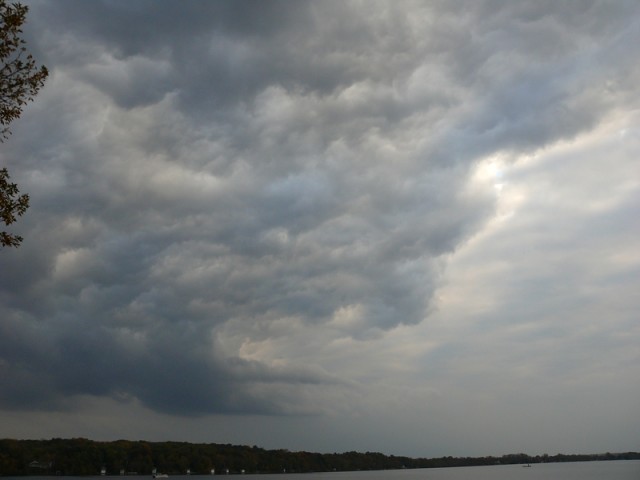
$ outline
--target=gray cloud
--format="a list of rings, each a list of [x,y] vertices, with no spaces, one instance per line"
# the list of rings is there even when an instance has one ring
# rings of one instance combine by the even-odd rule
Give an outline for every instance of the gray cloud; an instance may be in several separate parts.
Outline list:
[[[478,263],[456,268],[456,257],[490,230],[505,200],[494,193],[491,179],[480,185],[474,175],[493,158],[512,165],[588,134],[637,103],[635,53],[638,30],[633,1],[611,7],[594,1],[576,11],[575,4],[371,2],[365,10],[358,2],[115,2],[32,3],[26,36],[35,54],[52,70],[51,79],[3,146],[2,157],[33,202],[19,226],[26,241],[19,250],[2,252],[0,287],[0,403],[6,410],[61,411],[77,408],[88,396],[103,401],[186,417],[213,414],[374,414],[373,397],[386,406],[394,374],[410,383],[396,364],[421,363],[411,355],[430,342],[429,326],[450,315],[453,329],[462,314],[441,298],[452,280],[446,266],[452,261],[462,290]],[[504,286],[503,310],[481,313],[469,332],[486,325],[514,325],[551,312],[572,311],[584,298],[572,286],[563,291],[552,279],[559,275],[577,285],[590,243],[573,263],[544,268],[544,255],[527,258],[549,209],[532,210],[498,241],[506,262],[529,273]],[[633,201],[571,229],[557,255],[564,256],[576,239],[618,230],[634,214]],[[468,342],[446,336],[425,360],[443,368],[442,374],[469,378],[453,356],[475,351]],[[428,330],[407,342],[402,355],[386,344],[406,329]],[[635,270],[615,269],[608,278],[627,285]],[[521,175],[542,186],[548,174],[525,169]],[[581,181],[561,198],[577,197],[592,185]],[[561,179],[560,165],[576,163],[561,158],[547,168]],[[533,306],[527,297],[559,298]],[[425,395],[439,409],[435,386]],[[477,292],[470,287],[465,293],[472,306]],[[632,165],[634,155],[620,156],[623,165]],[[427,368],[434,385],[444,380]],[[548,228],[562,229],[565,215]],[[549,236],[549,252],[559,239]],[[623,182],[611,176],[606,186]],[[401,408],[419,415],[408,403]]]

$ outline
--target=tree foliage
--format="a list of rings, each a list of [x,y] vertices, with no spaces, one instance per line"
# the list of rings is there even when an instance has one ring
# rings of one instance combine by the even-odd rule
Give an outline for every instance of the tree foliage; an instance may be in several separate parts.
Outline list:
[[[289,473],[426,468],[506,464],[524,464],[579,461],[640,459],[640,453],[635,452],[582,455],[545,455],[530,456],[523,453],[504,455],[500,457],[472,457],[411,458],[372,452],[361,453],[353,451],[342,453],[328,453],[294,452],[286,450],[266,450],[261,448],[226,444],[198,444],[183,442],[154,442],[119,440],[112,442],[97,442],[81,438],[73,439],[25,440],[0,439],[0,476],[17,475],[77,475],[81,476],[98,475],[103,468],[108,475],[130,474],[149,475],[154,467],[159,472],[184,475],[189,470],[191,474],[230,473]]]
[[[43,66],[37,66],[33,56],[26,51],[25,42],[21,37],[22,28],[29,8],[18,3],[8,3],[4,0],[0,0],[0,62],[2,66],[0,70],[0,142],[6,140],[10,134],[10,124],[20,116],[25,105],[33,99],[43,85],[48,75],[47,67]],[[29,195],[20,195],[16,184],[9,182],[9,174],[6,168],[1,168],[0,173],[0,221],[7,225],[16,221],[17,217],[24,214],[29,205]],[[0,235],[0,246],[18,246],[23,239],[19,236],[2,231]]]
[[[16,221],[17,217],[23,215],[27,209],[29,204],[29,198],[27,194],[20,195],[17,185],[9,182],[9,174],[5,167],[0,170],[0,219],[5,225],[9,225]],[[0,246],[17,246],[22,242],[22,237],[2,231],[0,234]]]
[[[23,33],[21,28],[25,21],[28,8],[18,3],[9,4],[4,0],[0,0],[0,15],[2,23],[0,27],[0,60],[3,66],[0,70],[0,126],[1,124],[0,134],[4,140],[10,135],[9,124],[21,115],[23,107],[33,99],[43,85],[48,75],[48,69],[44,66],[38,67],[32,55],[26,52],[25,41],[19,36]]]

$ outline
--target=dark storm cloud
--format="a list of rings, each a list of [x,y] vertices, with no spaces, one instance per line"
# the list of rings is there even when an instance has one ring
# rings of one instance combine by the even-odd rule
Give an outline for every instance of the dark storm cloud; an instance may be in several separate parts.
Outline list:
[[[27,240],[17,252],[2,252],[1,403],[10,408],[62,408],[76,395],[134,397],[155,410],[184,414],[220,412],[297,413],[317,410],[295,403],[306,387],[346,388],[344,378],[284,351],[271,362],[260,351],[270,341],[299,335],[306,342],[321,327],[328,341],[350,339],[365,341],[396,328],[422,322],[430,312],[443,258],[472,237],[494,210],[492,193],[468,188],[470,170],[483,158],[506,151],[526,154],[590,129],[633,84],[620,85],[609,101],[597,95],[634,55],[620,45],[638,36],[634,31],[619,34],[610,26],[623,23],[632,4],[602,13],[609,21],[576,22],[573,9],[546,16],[524,3],[496,9],[488,3],[455,5],[417,2],[278,2],[77,2],[32,3],[30,43],[53,72],[47,86],[16,129],[5,156],[21,159],[10,165],[32,196],[32,208],[20,225]],[[595,61],[602,69],[580,69],[586,61]],[[619,62],[607,63],[608,51],[618,52]]]
[[[269,84],[281,84],[329,91],[342,82],[347,74],[344,61],[334,65],[323,65],[326,59],[309,57],[304,48],[318,33],[312,5],[307,2],[222,2],[194,2],[158,4],[151,2],[98,2],[92,5],[77,1],[63,9],[52,5],[42,5],[42,28],[61,42],[50,50],[51,61],[77,65],[78,60],[95,62],[95,66],[82,76],[110,95],[121,106],[129,108],[154,102],[170,91],[177,92],[193,114],[205,114],[251,97]],[[104,65],[89,46],[98,44],[104,48],[103,53],[112,56],[112,65]],[[138,60],[127,65],[118,62],[131,58]],[[70,42],[89,43],[68,48]],[[162,69],[163,62],[169,62],[171,69]],[[67,30],[67,35],[57,36]]]

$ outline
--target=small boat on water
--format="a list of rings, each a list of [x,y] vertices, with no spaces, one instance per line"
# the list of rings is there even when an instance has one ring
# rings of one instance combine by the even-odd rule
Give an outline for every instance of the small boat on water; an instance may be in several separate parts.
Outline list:
[[[522,467],[529,468],[531,467],[531,464],[525,464],[527,465],[522,465]]]
[[[161,473],[157,473],[157,470],[154,468],[152,472],[152,478],[155,479],[159,479],[168,478],[168,475],[166,474]]]

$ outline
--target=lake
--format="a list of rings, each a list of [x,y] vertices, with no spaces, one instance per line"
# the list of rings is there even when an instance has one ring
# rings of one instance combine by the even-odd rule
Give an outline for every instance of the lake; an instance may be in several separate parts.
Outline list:
[[[507,465],[419,469],[349,472],[272,475],[268,477],[280,480],[640,480],[640,461],[636,460],[621,461],[602,461],[559,463],[533,464],[530,469],[519,465]],[[257,475],[244,475],[252,478],[256,480]]]
[[[241,477],[245,480],[640,480],[640,460],[622,460],[620,461],[603,461],[533,464],[530,469],[519,465],[507,465],[396,470],[294,474],[296,473],[255,475],[256,474],[231,475],[235,478]],[[204,480],[218,478],[226,475],[202,476],[171,475],[168,480]],[[123,480],[120,476],[67,477],[76,480],[97,480],[101,478],[105,480]],[[3,477],[4,480],[24,480],[28,478],[35,480],[59,480],[61,477],[43,477]],[[145,476],[125,476],[126,480],[151,480],[151,475]]]

